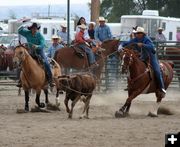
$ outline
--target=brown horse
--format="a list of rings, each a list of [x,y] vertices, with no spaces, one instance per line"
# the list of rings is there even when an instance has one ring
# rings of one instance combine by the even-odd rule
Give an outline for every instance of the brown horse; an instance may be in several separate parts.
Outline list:
[[[127,113],[128,114],[131,104],[132,100],[142,93],[155,93],[157,98],[157,104],[155,110],[149,113],[152,116],[157,116],[157,111],[160,103],[163,97],[162,93],[159,91],[158,84],[157,84],[155,79],[154,74],[151,70],[149,66],[147,66],[144,62],[139,59],[139,54],[135,51],[132,49],[125,48],[120,54],[122,59],[122,72],[129,71],[130,74],[128,78],[128,97],[124,105],[115,113],[115,117],[125,117]],[[165,89],[167,89],[172,80],[173,76],[173,65],[167,62],[162,62],[160,63],[163,75],[164,85],[165,83]]]
[[[174,64],[175,69],[176,73],[177,77],[178,75],[179,84],[180,86],[180,69],[179,71],[180,63],[180,48],[170,47],[166,47],[168,48],[165,48],[164,52],[165,54],[164,59],[169,60],[171,60]]]
[[[72,47],[66,47],[61,49],[60,49],[56,51],[54,58],[60,65],[61,67],[65,68],[69,68],[80,69],[87,70],[89,69],[89,65],[88,60],[86,55],[84,55],[84,58],[82,58],[78,57],[75,53],[75,49]],[[102,43],[101,48],[105,49],[105,51],[102,51],[102,52],[99,56],[97,60],[97,63],[100,65],[95,69],[94,74],[96,75],[97,79],[100,79],[100,76],[104,65],[104,61],[108,56],[109,55],[116,52],[119,44],[119,40],[107,40]]]
[[[33,59],[24,46],[17,46],[15,49],[14,62],[18,63],[21,67],[22,73],[21,71],[20,79],[21,77],[22,86],[24,90],[25,94],[25,111],[29,111],[29,91],[30,89],[34,89],[36,92],[36,103],[40,109],[45,107],[45,104],[44,103],[40,103],[40,97],[41,91],[43,88],[45,95],[45,103],[48,104],[49,104],[48,95],[48,83],[46,79],[46,75],[42,65],[40,65],[37,61]]]
[[[5,46],[1,45],[0,48],[0,70],[6,71],[7,70],[12,71],[14,69],[13,65],[13,61],[14,51],[10,49],[7,49]]]

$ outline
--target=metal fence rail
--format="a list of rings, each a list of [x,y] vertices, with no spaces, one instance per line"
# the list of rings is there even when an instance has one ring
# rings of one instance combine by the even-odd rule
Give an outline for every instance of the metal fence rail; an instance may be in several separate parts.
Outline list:
[[[106,91],[111,90],[122,89],[126,88],[127,84],[127,79],[126,75],[122,75],[121,72],[120,64],[121,62],[119,59],[114,56],[112,56],[106,60],[105,65],[103,71],[101,75],[101,80],[100,85],[101,91]],[[166,54],[166,50],[164,50],[168,47],[180,47],[180,46],[175,44],[178,42],[170,42],[158,43],[156,42],[155,44],[158,57],[160,60],[164,60],[175,63],[174,64],[174,77],[172,82],[170,85],[170,87],[179,87],[180,73],[180,49],[178,54],[176,51],[174,54],[168,55]],[[2,79],[11,78],[16,79],[16,72],[12,72],[0,71],[0,79]],[[170,60],[168,59],[170,56],[175,57],[175,60]],[[4,84],[2,83],[0,83],[0,84]],[[10,84],[14,85],[11,83],[10,83]],[[76,71],[77,73],[77,70]]]

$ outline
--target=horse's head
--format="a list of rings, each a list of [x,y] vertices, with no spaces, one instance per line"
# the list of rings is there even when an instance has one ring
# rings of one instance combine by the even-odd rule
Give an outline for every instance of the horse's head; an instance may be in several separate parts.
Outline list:
[[[28,55],[27,49],[23,46],[21,45],[16,47],[15,46],[14,52],[14,56],[13,61],[15,66],[18,65],[20,65],[25,59],[26,55]]]
[[[123,73],[127,73],[127,71],[128,71],[130,66],[132,65],[134,58],[136,55],[133,50],[126,48],[124,48],[120,53],[120,57],[122,62],[121,63],[121,72]]]
[[[103,52],[105,55],[106,56],[113,53],[114,51],[115,53],[118,49],[119,44],[119,40],[114,39],[112,40],[107,40],[102,43],[101,47],[105,49],[105,51]]]

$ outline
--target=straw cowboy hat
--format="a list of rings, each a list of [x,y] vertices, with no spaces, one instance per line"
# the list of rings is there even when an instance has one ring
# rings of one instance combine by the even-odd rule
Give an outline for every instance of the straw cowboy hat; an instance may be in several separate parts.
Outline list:
[[[59,35],[54,35],[50,38],[53,40],[54,39],[59,39],[57,40],[61,41],[61,37],[57,36]]]
[[[64,24],[59,25],[63,28],[67,28],[67,26],[68,25]]]
[[[29,31],[30,30],[33,28],[37,28],[39,30],[41,26],[38,24],[34,22],[35,23],[33,23],[29,26],[27,27]]]
[[[87,29],[86,25],[82,24],[78,26],[79,28],[83,29]]]
[[[106,21],[108,20],[103,17],[99,17],[98,21],[101,22],[108,22]]]
[[[163,29],[164,28],[160,27],[159,26],[158,31],[161,30],[163,31]]]
[[[144,28],[142,27],[137,27],[136,32],[137,33],[141,33],[145,34]]]

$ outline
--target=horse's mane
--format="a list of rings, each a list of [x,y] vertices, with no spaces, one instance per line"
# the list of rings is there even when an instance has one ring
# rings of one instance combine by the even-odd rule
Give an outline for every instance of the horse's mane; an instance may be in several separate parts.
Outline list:
[[[13,49],[15,50],[17,48],[22,47],[28,51],[29,49],[26,45],[22,44],[18,45]]]

